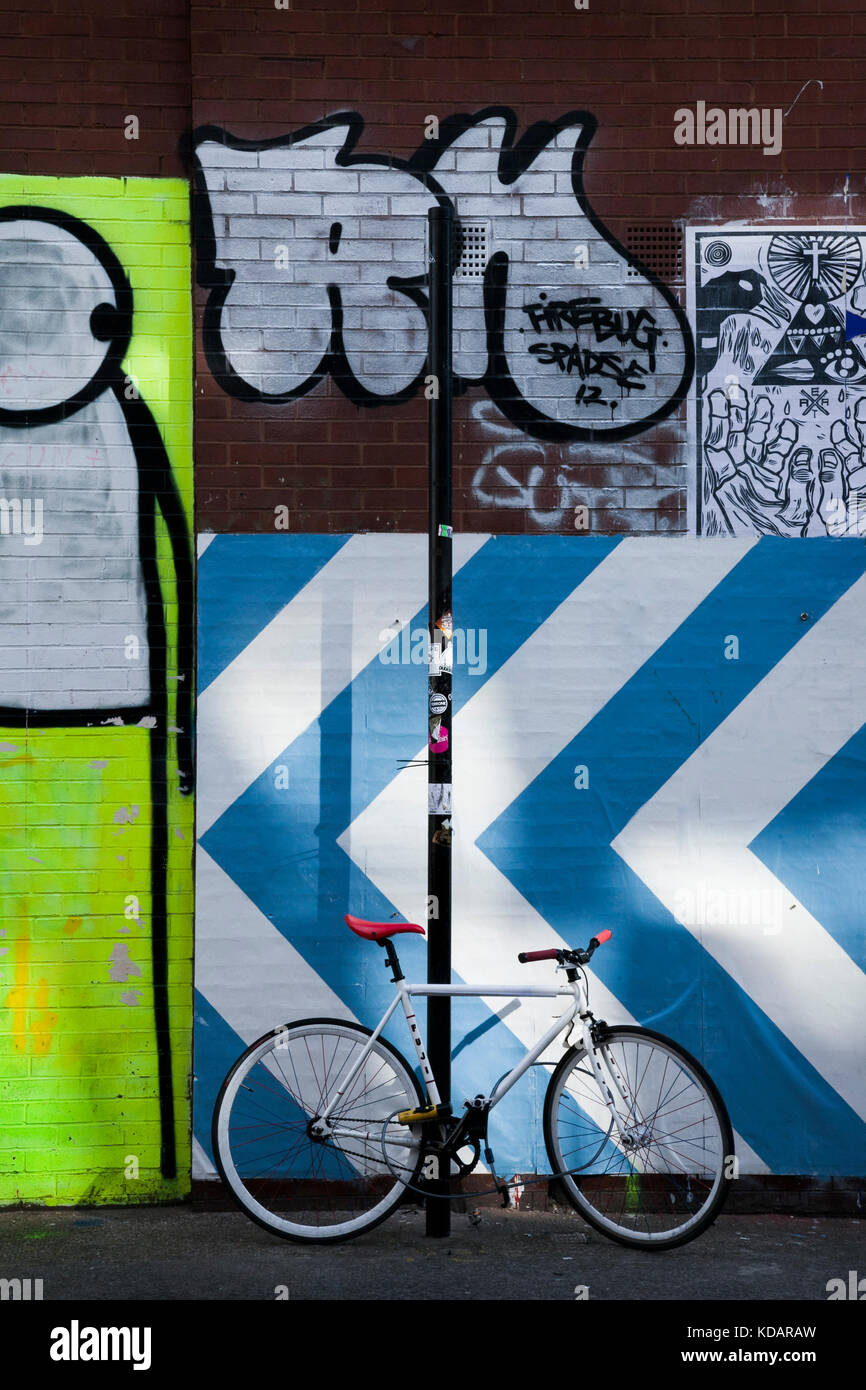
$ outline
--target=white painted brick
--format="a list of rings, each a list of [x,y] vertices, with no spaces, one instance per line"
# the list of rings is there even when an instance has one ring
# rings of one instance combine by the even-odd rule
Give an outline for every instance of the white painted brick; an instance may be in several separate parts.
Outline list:
[[[302,352],[306,350],[314,350],[320,353],[323,347],[322,335],[314,332],[307,332],[294,328],[289,339],[286,334],[279,331],[264,331],[263,336],[263,346],[266,351],[280,351],[291,345],[293,352]]]
[[[285,241],[290,229],[287,225],[286,218],[279,216],[267,216],[257,215],[253,217],[238,216],[230,218],[230,236],[232,249],[236,238],[253,237],[263,238],[272,237]]]
[[[264,305],[273,304],[293,304],[297,305],[326,303],[326,296],[321,285],[307,285],[297,282],[274,281],[270,284],[262,286],[262,301]]]
[[[329,262],[318,264],[312,264],[303,269],[304,280],[310,283],[321,284],[327,284],[339,279],[340,283],[360,281],[362,267],[361,263],[346,263],[341,265],[338,277],[335,271],[334,258],[329,258]],[[381,277],[383,273],[381,267],[371,267],[377,277]]]
[[[385,167],[359,168],[358,175],[358,185],[360,193],[386,193],[394,189],[395,183],[395,170]]]
[[[258,240],[246,239],[246,240],[219,238],[217,244],[217,259],[229,264],[237,260],[243,260],[258,261],[260,257],[260,245]]]
[[[288,241],[281,239],[261,241],[263,261],[270,261],[279,275],[281,269],[276,264],[280,247],[285,246],[288,258],[299,268],[316,261],[331,259],[325,236],[312,239],[306,236]]]
[[[271,282],[289,284],[294,278],[294,268],[291,263],[284,267],[276,268],[272,260],[262,261],[258,242],[256,244],[259,253],[254,260],[245,263],[238,273],[242,275],[246,281],[261,283]],[[231,266],[231,261],[220,262]]]
[[[391,242],[377,241],[366,243],[359,241],[354,241],[341,246],[339,254],[341,261],[388,262],[392,262],[394,258],[394,251]]]
[[[390,206],[391,215],[409,215],[426,217],[428,208],[432,206],[434,201],[428,193],[422,192],[417,194],[405,194],[391,195],[389,200]]]
[[[256,305],[262,303],[262,287],[250,285],[246,280],[236,279],[231,287],[230,298],[233,306],[250,305]]]
[[[246,309],[232,308],[231,313],[232,332],[246,327],[267,328],[282,328],[295,326],[296,318],[296,309],[284,307],[278,308],[270,305]]]
[[[354,169],[333,168],[328,170],[316,171],[298,171],[294,179],[294,190],[299,193],[308,192],[339,193],[349,195],[358,191],[358,175]]]
[[[459,199],[457,206],[458,215],[462,218],[490,218],[494,211],[498,212],[498,208],[492,207],[492,198],[488,195],[484,196],[469,194],[462,194]]]
[[[222,192],[211,202],[214,208],[218,207],[221,215],[248,213],[254,213],[256,209],[256,200],[252,192]]]
[[[486,195],[491,196],[497,193],[499,187],[498,182],[493,171],[477,171],[465,173],[461,172],[449,174],[447,179],[443,180],[443,185],[449,197],[456,197],[462,194],[473,195]]]
[[[332,161],[333,155],[327,148],[319,146],[309,146],[304,143],[295,145],[291,149],[284,152],[284,157],[292,169],[320,169]],[[263,175],[270,176],[270,169],[266,166],[262,166],[260,160],[260,169]]]
[[[320,331],[330,332],[330,313],[328,303],[324,302],[315,308],[306,306],[299,306],[296,311],[296,321],[299,328],[314,328]]]
[[[456,167],[461,173],[488,172],[493,176],[497,175],[499,159],[499,149],[497,145],[497,148],[488,150],[462,149],[452,153],[452,161],[456,153]],[[440,162],[437,166],[436,174],[442,166]],[[447,185],[452,186],[452,181],[449,177]],[[454,167],[453,163],[447,167]]]
[[[326,161],[333,158],[333,154],[327,151],[328,142],[322,137],[317,137],[315,143],[308,142],[292,147],[282,147],[278,146],[268,150],[264,150],[259,153],[258,167],[263,170],[284,169],[296,167],[295,160],[298,153],[302,150],[318,149],[324,153]],[[341,127],[339,135],[331,131],[331,142],[336,143],[337,148],[341,148],[345,138],[345,128]]]
[[[323,199],[314,193],[268,192],[257,194],[257,213],[261,215],[276,214],[282,217],[310,217],[327,215],[327,210],[323,208]]]
[[[257,167],[257,151],[251,151],[234,149],[217,141],[206,141],[199,144],[196,148],[196,154],[203,167],[208,172],[212,169]]]
[[[425,219],[408,217],[391,217],[379,218],[361,218],[358,234],[364,241],[382,239],[423,240],[426,229]]]
[[[524,217],[552,217],[573,215],[576,204],[574,198],[565,196],[561,194],[551,194],[547,196],[525,196],[522,200],[522,209]]]
[[[338,221],[341,215],[356,217],[371,216],[385,216],[388,212],[388,199],[384,196],[376,197],[362,194],[341,196],[331,194],[322,197],[322,215]]]
[[[499,121],[492,123],[485,122],[469,128],[460,136],[459,142],[455,142],[452,147],[457,149],[459,159],[461,150],[470,149],[478,149],[494,147],[498,150],[501,144],[503,125]]]

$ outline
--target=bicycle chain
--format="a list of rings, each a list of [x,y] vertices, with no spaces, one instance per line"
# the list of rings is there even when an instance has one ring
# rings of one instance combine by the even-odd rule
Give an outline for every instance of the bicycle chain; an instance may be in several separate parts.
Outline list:
[[[510,1181],[504,1181],[496,1187],[469,1194],[462,1193],[450,1194],[433,1193],[405,1181],[396,1173],[389,1160],[385,1148],[385,1138],[380,1141],[384,1160],[391,1174],[397,1181],[401,1181],[407,1191],[411,1191],[427,1199],[455,1201],[465,1200],[468,1194],[473,1198],[488,1195],[502,1195],[503,1190],[515,1187],[524,1187],[549,1182],[558,1178],[574,1175],[584,1170],[593,1163],[606,1144],[609,1136],[610,1129],[596,1152],[586,1163],[578,1167],[555,1174],[548,1174],[529,1179],[514,1179]],[[387,1126],[400,1111],[394,1111],[383,1124],[383,1136]],[[448,1181],[463,1177],[462,1173],[440,1180]]]

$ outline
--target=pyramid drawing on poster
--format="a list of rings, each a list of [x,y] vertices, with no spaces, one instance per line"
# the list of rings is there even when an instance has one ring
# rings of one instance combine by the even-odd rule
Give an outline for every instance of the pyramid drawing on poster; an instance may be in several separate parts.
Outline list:
[[[768,268],[779,287],[789,296],[800,301],[799,306],[768,359],[755,378],[755,385],[827,385],[866,381],[866,360],[857,344],[846,339],[844,315],[831,301],[846,295],[863,268],[860,244],[856,237],[836,233],[824,234],[810,233],[799,235],[783,235],[773,238],[767,257]]]

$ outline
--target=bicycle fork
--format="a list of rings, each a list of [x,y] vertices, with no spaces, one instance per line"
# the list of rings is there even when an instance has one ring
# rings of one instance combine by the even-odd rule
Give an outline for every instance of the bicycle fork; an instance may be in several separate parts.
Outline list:
[[[646,1126],[638,1109],[636,1097],[632,1097],[629,1087],[604,1040],[607,1025],[602,1021],[596,1021],[591,1014],[580,1013],[580,1020],[585,1050],[601,1093],[624,1150],[628,1151],[635,1146],[636,1138],[634,1131],[636,1126]],[[610,1084],[598,1056],[599,1051],[603,1056],[605,1065],[625,1111],[625,1124],[622,1119]],[[639,1135],[638,1142],[644,1137]],[[629,1122],[629,1115],[634,1118]]]

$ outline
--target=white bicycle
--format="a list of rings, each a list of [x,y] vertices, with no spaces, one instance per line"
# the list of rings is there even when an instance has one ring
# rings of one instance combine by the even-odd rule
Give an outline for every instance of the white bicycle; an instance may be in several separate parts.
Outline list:
[[[316,1018],[279,1026],[250,1046],[232,1067],[222,1087],[213,1113],[213,1150],[222,1179],[247,1215],[273,1233],[292,1240],[325,1243],[352,1238],[384,1221],[409,1191],[428,1196],[428,1180],[466,1176],[484,1158],[493,1167],[486,1134],[490,1112],[558,1036],[573,1028],[578,1037],[552,1069],[544,1103],[543,1130],[553,1180],[585,1220],[613,1241],[644,1250],[667,1250],[694,1239],[712,1223],[725,1203],[734,1144],[724,1100],[702,1066],[674,1041],[641,1026],[608,1026],[590,1013],[584,967],[611,932],[600,932],[585,949],[521,952],[520,962],[555,960],[566,981],[548,987],[406,983],[392,938],[401,933],[425,931],[419,925],[368,922],[346,915],[350,930],[384,948],[396,988],[395,998],[374,1030],[344,1020]],[[414,996],[563,997],[563,1014],[490,1091],[465,1102],[460,1116],[442,1103],[412,1003]],[[425,1090],[409,1063],[381,1034],[399,1005],[403,1008]]]

